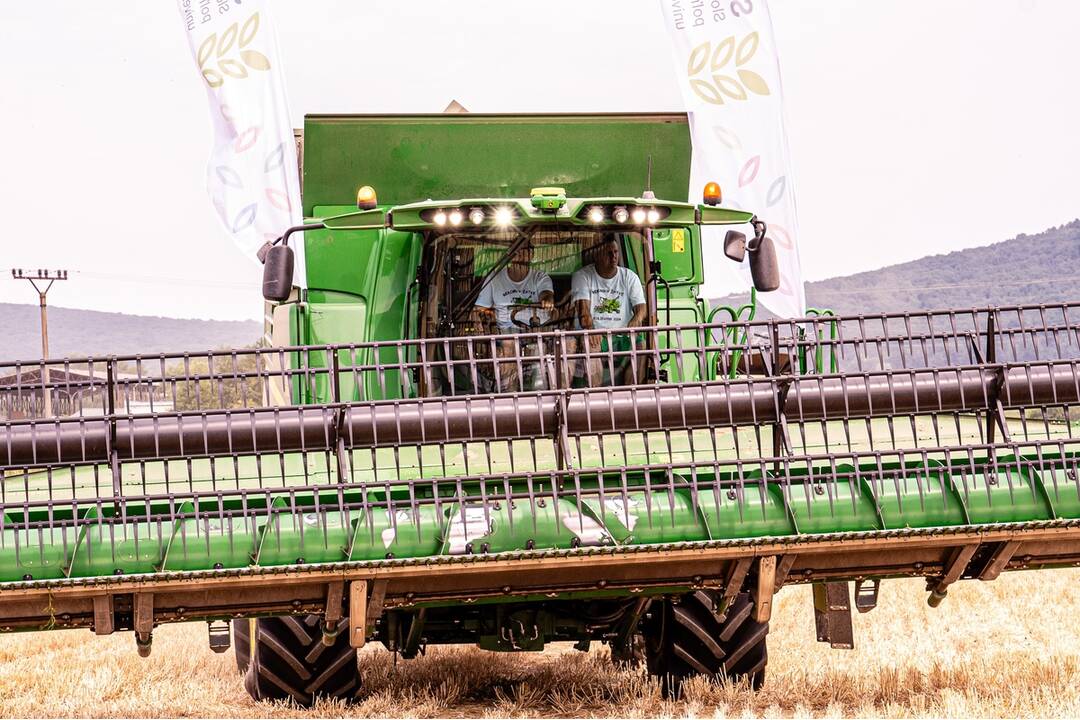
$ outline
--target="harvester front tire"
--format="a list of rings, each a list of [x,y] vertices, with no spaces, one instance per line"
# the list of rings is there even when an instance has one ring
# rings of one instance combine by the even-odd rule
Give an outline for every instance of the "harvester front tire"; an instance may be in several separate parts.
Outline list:
[[[245,689],[255,700],[291,700],[304,707],[310,707],[319,698],[351,700],[360,687],[356,650],[349,644],[348,618],[341,619],[333,645],[327,646],[322,642],[321,615],[312,615],[305,617],[283,617],[261,618],[256,621],[256,640],[244,680]]]
[[[250,663],[251,647],[251,639],[250,626],[253,621],[247,618],[241,618],[232,620],[232,643],[238,670],[241,674],[245,674]]]
[[[651,611],[651,618],[645,625],[645,650],[647,667],[650,674],[660,679],[665,697],[680,697],[684,680],[701,675],[713,678],[729,678],[735,681],[746,680],[754,691],[763,686],[767,661],[766,637],[770,626],[753,620],[753,604],[748,593],[740,593],[720,620],[713,611],[714,601],[719,601],[719,592],[697,591],[680,597],[677,602],[670,599],[654,602]]]

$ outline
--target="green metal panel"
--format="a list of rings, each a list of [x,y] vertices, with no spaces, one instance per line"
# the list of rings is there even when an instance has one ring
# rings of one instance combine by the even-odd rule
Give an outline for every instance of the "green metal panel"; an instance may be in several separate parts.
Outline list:
[[[690,165],[690,138],[686,114],[670,114],[554,115],[481,115],[477,114],[333,116],[315,115],[305,117],[303,198],[305,215],[313,215],[317,205],[348,205],[354,208],[357,188],[368,183],[376,189],[380,204],[394,205],[430,199],[528,197],[530,188],[541,186],[565,187],[568,197],[613,196],[639,197],[647,184],[649,156],[652,160],[652,185],[657,197],[683,201],[687,196]]]

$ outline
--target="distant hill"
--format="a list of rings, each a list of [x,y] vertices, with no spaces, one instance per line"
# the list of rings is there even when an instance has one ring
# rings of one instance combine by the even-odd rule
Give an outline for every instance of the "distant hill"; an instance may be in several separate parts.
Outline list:
[[[252,345],[262,336],[262,324],[254,321],[230,321],[194,320],[48,307],[50,355],[54,357],[146,353],[170,351],[199,350]],[[0,304],[0,361],[34,359],[40,356],[40,322],[38,305]]]
[[[829,308],[840,314],[994,305],[1033,304],[1080,299],[1080,219],[1035,235],[1020,235],[1012,239],[986,246],[932,256],[867,272],[810,283],[806,286],[808,304],[812,307]],[[717,301],[728,305],[746,297],[735,295]]]

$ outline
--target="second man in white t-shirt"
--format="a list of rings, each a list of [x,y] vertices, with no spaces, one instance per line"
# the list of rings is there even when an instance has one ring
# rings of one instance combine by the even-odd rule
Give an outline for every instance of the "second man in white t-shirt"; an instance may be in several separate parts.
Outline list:
[[[619,265],[620,255],[618,244],[613,240],[608,240],[592,250],[594,263],[583,266],[573,274],[571,283],[573,300],[576,306],[577,324],[582,329],[616,329],[640,326],[646,317],[646,301],[641,281],[633,271]],[[624,368],[619,379],[613,378],[609,381],[633,384],[642,374],[642,362],[630,362],[630,356],[624,354],[614,358],[614,365]],[[605,362],[594,358],[588,365],[589,386],[601,385]],[[632,348],[629,335],[612,336],[612,345],[608,351],[625,353]],[[590,352],[601,351],[604,337],[594,334],[590,339]],[[637,367],[636,378],[631,365]]]

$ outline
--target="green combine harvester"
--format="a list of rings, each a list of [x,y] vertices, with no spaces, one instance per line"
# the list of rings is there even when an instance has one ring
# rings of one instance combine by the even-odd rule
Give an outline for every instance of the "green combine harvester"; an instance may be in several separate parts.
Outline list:
[[[495,651],[540,651],[550,642],[606,643],[615,663],[643,662],[670,695],[691,675],[722,676],[763,684],[772,596],[786,584],[813,584],[818,639],[835,647],[853,647],[851,609],[873,610],[883,578],[924,577],[932,606],[960,579],[992,580],[1004,571],[1080,566],[1080,303],[839,316],[820,310],[794,320],[759,319],[755,307],[712,307],[703,297],[703,244],[716,242],[731,260],[748,262],[756,292],[777,288],[775,251],[764,224],[750,211],[725,206],[712,183],[700,204],[686,201],[690,164],[688,118],[678,114],[577,116],[308,116],[302,138],[305,223],[264,248],[264,294],[273,304],[272,342],[254,349],[0,363],[0,631],[131,631],[143,656],[159,623],[206,621],[212,649],[234,651],[252,697],[300,702],[360,693],[356,649],[375,641],[407,660],[434,644],[464,643]],[[293,288],[293,247],[305,247],[306,290]]]

